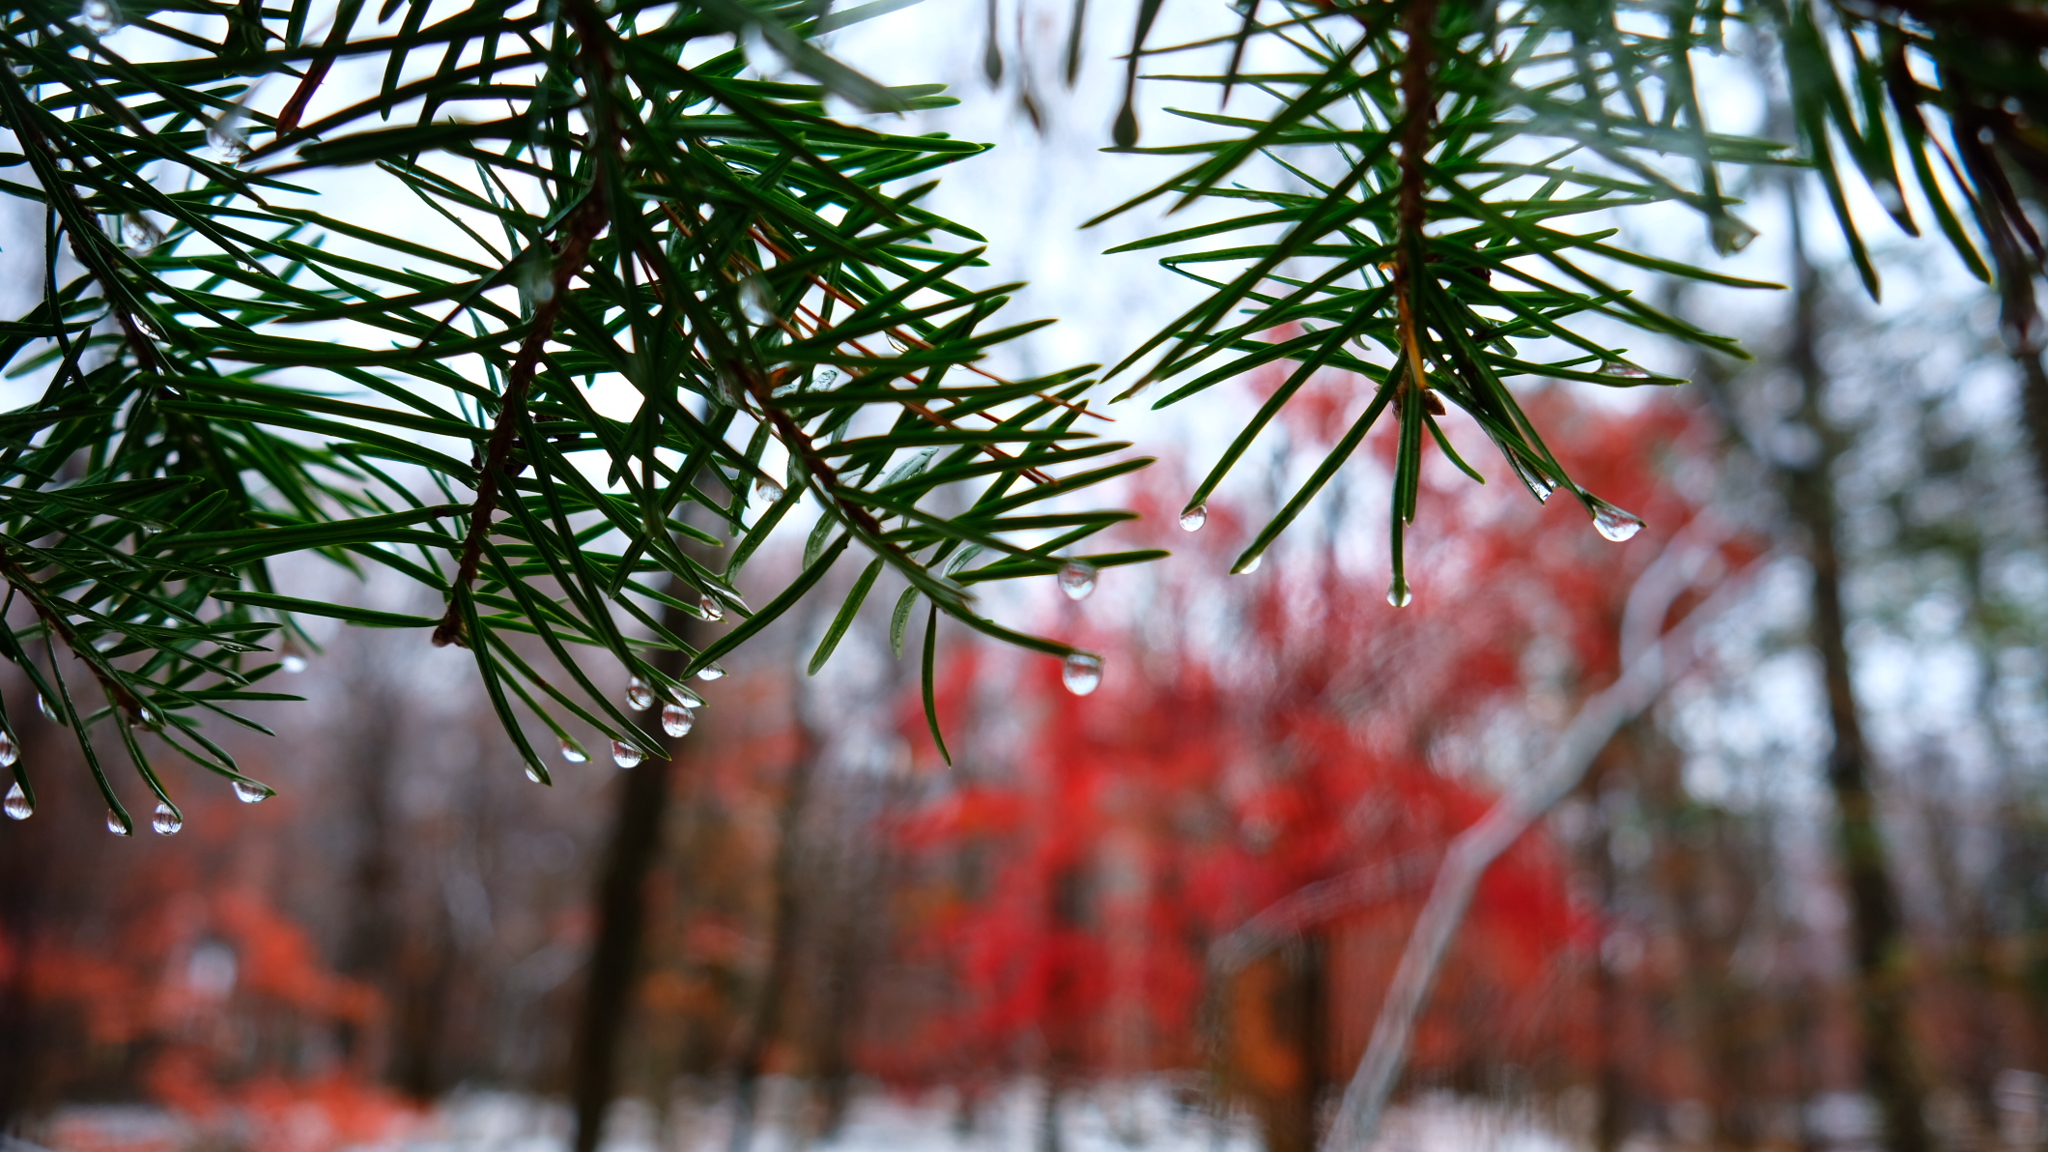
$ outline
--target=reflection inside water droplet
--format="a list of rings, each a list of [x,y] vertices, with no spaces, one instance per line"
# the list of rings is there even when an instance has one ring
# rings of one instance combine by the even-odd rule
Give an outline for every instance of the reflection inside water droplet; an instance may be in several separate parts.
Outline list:
[[[1179,518],[1179,526],[1186,532],[1196,532],[1205,526],[1207,519],[1207,513],[1205,504],[1197,504],[1182,512]]]
[[[742,312],[747,321],[755,325],[765,325],[774,321],[776,317],[772,292],[765,276],[755,273],[744,278],[739,285],[739,295]]]
[[[646,682],[638,677],[633,677],[629,682],[626,698],[630,708],[635,711],[644,711],[653,705],[656,700],[655,694]]]
[[[699,615],[704,619],[715,622],[722,621],[725,614],[722,605],[707,593],[701,595],[699,603]]]
[[[612,757],[619,768],[628,769],[636,766],[643,762],[645,756],[638,748],[621,741],[613,741],[612,746]]]
[[[182,829],[183,819],[169,803],[159,802],[156,807],[152,819],[152,828],[158,834],[167,836],[176,834]]]
[[[1633,514],[1603,501],[1595,501],[1594,520],[1596,529],[1603,538],[1615,542],[1624,542],[1632,538],[1644,527],[1644,521]]]
[[[1063,565],[1058,574],[1059,586],[1069,599],[1077,601],[1084,599],[1095,589],[1098,571],[1094,565],[1082,561],[1072,560]]]
[[[16,821],[28,819],[34,812],[34,805],[19,782],[15,782],[6,793],[4,804],[5,815]]]
[[[1088,653],[1076,652],[1068,655],[1064,660],[1062,670],[1063,685],[1076,696],[1088,696],[1098,687],[1102,676],[1103,662],[1101,657]]]
[[[1412,600],[1412,592],[1408,583],[1403,576],[1396,576],[1391,583],[1388,591],[1387,600],[1390,605],[1396,608],[1408,607]]]
[[[694,716],[690,709],[679,704],[670,703],[663,708],[661,722],[664,732],[671,737],[682,737],[690,732],[694,723]]]

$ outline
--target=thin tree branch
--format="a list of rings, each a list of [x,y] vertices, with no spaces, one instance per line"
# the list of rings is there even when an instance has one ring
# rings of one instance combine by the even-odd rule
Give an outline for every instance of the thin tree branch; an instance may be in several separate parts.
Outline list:
[[[1582,706],[1549,754],[1450,845],[1391,982],[1367,1050],[1347,1088],[1325,1146],[1332,1152],[1361,1152],[1373,1143],[1406,1062],[1416,1025],[1446,955],[1485,872],[1541,816],[1575,787],[1621,726],[1651,706],[1691,661],[1698,625],[1718,614],[1742,590],[1740,582],[1728,579],[1679,624],[1633,654],[1616,680]],[[1633,587],[1622,625],[1625,643],[1659,627],[1676,599],[1692,585],[1732,531],[1718,522],[1705,526],[1698,519],[1671,542]]]

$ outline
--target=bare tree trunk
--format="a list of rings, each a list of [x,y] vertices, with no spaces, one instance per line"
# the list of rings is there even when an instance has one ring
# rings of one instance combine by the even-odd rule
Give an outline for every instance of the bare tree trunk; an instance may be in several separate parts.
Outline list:
[[[778,838],[772,876],[774,888],[769,947],[769,962],[760,987],[745,1042],[735,1070],[735,1114],[730,1143],[731,1152],[744,1152],[750,1143],[759,1099],[759,1087],[772,1047],[779,1034],[798,953],[797,940],[800,915],[799,871],[804,840],[801,826],[818,754],[817,742],[799,716],[796,727],[801,734],[798,754],[785,779],[785,789],[778,817]]]
[[[619,1052],[637,981],[646,921],[645,888],[660,853],[660,837],[673,774],[682,764],[683,738],[664,737],[666,760],[652,759],[625,773],[604,868],[597,888],[598,928],[586,974],[586,993],[573,1049],[572,1092],[575,1152],[595,1152],[616,1084]],[[664,627],[687,640],[694,627],[694,618],[671,606],[664,612]],[[680,674],[684,661],[681,652],[661,653],[668,674]]]
[[[1795,271],[1794,321],[1786,357],[1802,385],[1801,414],[1818,446],[1810,461],[1778,463],[1790,515],[1802,533],[1811,570],[1811,641],[1821,659],[1831,741],[1826,777],[1837,811],[1836,850],[1850,904],[1851,939],[1862,1040],[1864,1079],[1881,1112],[1886,1152],[1929,1152],[1933,1141],[1922,1112],[1923,1091],[1908,1014],[1907,947],[1897,893],[1890,873],[1872,785],[1872,768],[1853,689],[1842,598],[1838,515],[1832,473],[1839,452],[1826,433],[1821,407],[1828,382],[1818,356],[1820,280],[1805,256],[1796,201],[1792,212]]]

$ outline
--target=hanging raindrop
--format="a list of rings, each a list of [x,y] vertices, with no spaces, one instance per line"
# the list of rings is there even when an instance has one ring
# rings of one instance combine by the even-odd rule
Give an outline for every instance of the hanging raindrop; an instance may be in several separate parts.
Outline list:
[[[762,477],[756,480],[753,490],[755,498],[766,503],[773,503],[782,499],[786,491],[783,486],[766,477]]]
[[[1614,542],[1624,542],[1635,536],[1646,524],[1641,518],[1603,501],[1595,501],[1594,520],[1596,529],[1603,538]]]
[[[630,680],[626,695],[627,702],[633,711],[644,711],[656,703],[656,696],[644,680],[636,676]]]
[[[1098,571],[1094,565],[1079,560],[1070,560],[1063,565],[1058,574],[1059,586],[1068,598],[1075,601],[1085,599],[1095,588]]]
[[[722,605],[707,593],[701,595],[699,605],[699,614],[703,619],[714,622],[723,621],[725,613]]]
[[[765,276],[757,272],[742,279],[739,286],[739,294],[742,313],[748,322],[755,325],[767,325],[776,319],[773,294]]]
[[[4,811],[9,818],[18,821],[28,819],[34,812],[34,805],[19,782],[15,782],[6,793],[4,804]]]
[[[43,715],[54,722],[61,722],[43,695],[39,693],[36,699],[37,710]]]
[[[296,674],[303,673],[309,664],[304,657],[296,653],[285,653],[280,660],[282,671],[288,674]]]
[[[258,803],[275,794],[269,787],[256,782],[238,779],[233,782],[233,791],[239,801],[250,804]]]
[[[1233,570],[1233,574],[1248,575],[1257,571],[1263,562],[1263,553],[1253,556],[1248,560],[1241,561]]]
[[[10,733],[0,729],[0,767],[11,767],[19,760],[19,748]]]
[[[1397,576],[1391,582],[1387,597],[1388,604],[1396,608],[1402,608],[1408,606],[1412,601],[1412,591],[1404,576]]]
[[[587,762],[589,758],[586,752],[578,745],[567,738],[563,738],[560,747],[561,755],[566,762],[579,764]]]
[[[671,703],[664,707],[661,716],[661,724],[664,732],[671,737],[682,737],[690,732],[694,724],[694,715],[690,709],[679,704]]]
[[[715,663],[704,668],[698,672],[697,678],[705,682],[715,681],[724,677],[727,672]]]
[[[1101,657],[1089,653],[1073,652],[1064,659],[1062,671],[1063,684],[1073,695],[1084,696],[1091,694],[1099,685],[1102,675],[1103,662]]]
[[[121,21],[118,13],[109,0],[85,0],[80,9],[80,20],[88,30],[96,36],[106,36],[120,26]]]
[[[642,763],[645,757],[643,752],[637,748],[622,741],[613,741],[612,746],[612,758],[620,769],[630,769]]]
[[[1556,490],[1556,485],[1546,476],[1520,459],[1512,453],[1508,453],[1507,457],[1513,469],[1540,503],[1546,504]]]
[[[1182,512],[1178,521],[1181,528],[1187,532],[1196,532],[1205,526],[1208,516],[1205,504],[1197,504]]]
[[[172,806],[165,802],[158,802],[152,818],[152,828],[158,834],[167,836],[174,835],[180,831],[183,823],[182,818]]]
[[[1718,254],[1724,256],[1734,255],[1747,247],[1758,235],[1756,229],[1729,213],[1721,212],[1712,217],[1710,230],[1712,244]]]
[[[119,813],[109,808],[106,819],[106,826],[108,831],[118,836],[128,837],[132,834],[128,826],[124,821]]]

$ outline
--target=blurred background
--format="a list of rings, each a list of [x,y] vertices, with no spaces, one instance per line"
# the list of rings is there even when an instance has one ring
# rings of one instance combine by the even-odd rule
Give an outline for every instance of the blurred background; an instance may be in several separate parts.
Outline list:
[[[1435,459],[1408,558],[1415,603],[1386,603],[1387,436],[1375,437],[1257,572],[1225,575],[1236,553],[1343,431],[1364,385],[1337,372],[1317,378],[1188,532],[1177,520],[1186,492],[1279,377],[1242,379],[1198,411],[1117,405],[1118,432],[1161,460],[1129,484],[1128,546],[1172,548],[1169,561],[1107,572],[1078,600],[1052,581],[999,605],[1006,620],[1105,654],[1101,688],[1076,697],[1054,661],[913,623],[898,659],[883,588],[819,675],[804,670],[839,601],[830,586],[733,660],[667,762],[564,764],[546,789],[523,774],[462,654],[411,632],[321,631],[263,734],[217,733],[277,797],[256,805],[175,766],[188,817],[177,835],[115,839],[68,733],[38,721],[26,682],[0,677],[43,791],[34,819],[0,822],[0,1131],[48,1149],[562,1149],[600,1113],[608,1149],[1312,1152],[1372,1033],[1389,981],[1448,846],[1533,768],[1623,667],[1631,605],[1682,555],[1687,578],[1656,609],[1692,636],[1650,707],[1633,711],[1563,799],[1488,871],[1423,1013],[1381,1146],[1390,1149],[1864,1149],[1901,1092],[1940,1148],[2024,1150],[2048,1141],[2048,578],[2042,471],[1991,301],[1938,244],[1880,246],[1886,303],[1865,297],[1812,190],[1759,178],[1745,190],[1762,239],[1718,269],[1793,285],[1773,294],[1639,287],[1755,352],[1747,364],[1646,345],[1634,357],[1694,383],[1656,394],[1528,382],[1529,405],[1576,479],[1649,522],[1625,545],[1602,539],[1578,508],[1536,503],[1492,453],[1470,450],[1484,487]],[[934,0],[840,33],[833,50],[888,82],[946,81],[963,100],[918,125],[999,145],[949,176],[935,206],[991,237],[989,280],[1031,279],[1017,307],[1063,321],[1014,353],[1017,371],[1119,357],[1190,299],[1147,255],[1100,256],[1157,218],[1076,227],[1169,170],[1105,154],[1134,6],[1094,4],[1078,83],[1064,79],[1067,4]],[[1852,902],[1878,882],[1896,906],[1884,957],[1895,1026],[1873,1032],[1860,989]],[[308,564],[280,576],[310,594],[423,613],[409,591]],[[1772,134],[1765,80],[1731,56],[1713,83],[1726,123]],[[1879,872],[1836,837],[1847,755],[1861,765]],[[1153,41],[1195,40],[1235,25],[1221,2],[1173,0]],[[1705,245],[1685,218],[1618,221],[1683,256]],[[932,644],[948,766],[925,723],[915,661]],[[1189,96],[1145,88],[1147,143],[1183,138],[1165,107]],[[40,266],[35,219],[9,221],[5,261]],[[1917,1070],[1913,1084],[1871,1087],[1874,1045]],[[802,559],[799,532],[755,565],[780,580]]]

